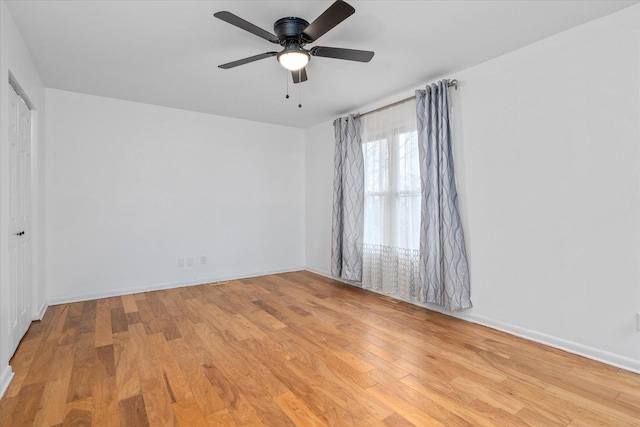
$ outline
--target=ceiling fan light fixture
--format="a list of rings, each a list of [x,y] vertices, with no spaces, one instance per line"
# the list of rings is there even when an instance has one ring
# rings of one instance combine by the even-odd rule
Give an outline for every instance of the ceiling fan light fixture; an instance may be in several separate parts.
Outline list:
[[[310,55],[303,49],[298,46],[288,46],[281,52],[277,56],[278,60],[282,66],[291,71],[297,71],[306,66],[310,59]]]

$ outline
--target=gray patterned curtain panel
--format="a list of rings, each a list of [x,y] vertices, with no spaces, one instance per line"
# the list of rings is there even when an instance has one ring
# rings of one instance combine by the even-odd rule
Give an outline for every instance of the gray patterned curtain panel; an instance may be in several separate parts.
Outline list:
[[[335,277],[361,283],[362,277],[362,267],[364,220],[364,163],[360,132],[360,117],[352,115],[334,120],[334,125],[336,144],[335,149],[334,194],[331,266],[331,274]]]
[[[448,88],[448,80],[444,80],[426,87],[425,91],[416,91],[416,100],[418,131],[418,142],[422,195],[420,241],[420,301],[437,304],[452,312],[471,307],[469,273],[462,226],[459,214],[452,153],[449,117]]]

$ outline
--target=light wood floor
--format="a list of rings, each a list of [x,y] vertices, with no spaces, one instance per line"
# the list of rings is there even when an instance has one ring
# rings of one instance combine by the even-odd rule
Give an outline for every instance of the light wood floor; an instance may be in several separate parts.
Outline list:
[[[294,426],[435,426],[439,425],[468,426],[640,425],[640,376],[625,371],[365,291],[306,272],[299,272],[60,305],[49,308],[42,322],[33,323],[11,362],[16,375],[0,405],[0,426],[36,425],[155,426],[245,425]]]

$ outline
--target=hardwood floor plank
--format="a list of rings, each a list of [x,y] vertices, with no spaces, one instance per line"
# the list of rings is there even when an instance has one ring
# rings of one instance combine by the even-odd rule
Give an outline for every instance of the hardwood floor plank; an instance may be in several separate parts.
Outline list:
[[[205,418],[206,423],[210,426],[229,427],[238,427],[238,424],[234,420],[232,416],[229,411],[226,409],[217,412],[213,414],[211,414]]]
[[[528,423],[521,419],[498,407],[493,406],[485,402],[480,398],[473,401],[469,406],[476,413],[480,414],[487,419],[491,421],[492,425],[507,425],[517,427],[528,427]]]
[[[623,370],[606,366],[599,366],[603,364],[590,364],[588,367],[578,366],[571,367],[571,373],[582,379],[588,380],[593,384],[606,386],[610,389],[632,396],[636,396],[636,402],[640,402],[640,383],[637,382],[632,374]]]
[[[631,407],[636,407],[640,406],[640,396],[637,395],[624,392],[621,392],[616,398],[617,401],[624,403],[630,406]]]
[[[55,354],[58,344],[53,341],[41,341],[31,363],[27,374],[23,382],[23,386],[47,381],[50,374],[51,361]],[[17,353],[13,358],[20,357]]]
[[[46,381],[33,383],[23,386],[19,394],[13,398],[15,401],[11,411],[6,416],[6,420],[4,425],[11,426],[28,426],[33,425],[37,410],[40,405],[46,384]]]
[[[278,406],[274,400],[266,398],[267,394],[273,396],[271,391],[262,390],[263,383],[261,383],[259,378],[250,375],[236,380],[236,382],[242,391],[241,396],[245,398],[263,423],[271,426],[294,427],[295,425],[290,419],[282,408]]]
[[[84,301],[82,308],[82,312],[80,318],[79,333],[89,333],[94,334],[95,330],[96,323],[95,322],[97,307],[97,300],[92,300],[90,301]]]
[[[147,416],[145,403],[142,395],[138,394],[119,401],[118,405],[120,426],[133,426],[140,427],[149,426],[149,421]]]
[[[0,406],[0,426],[10,426],[12,421],[12,415],[14,411],[19,399],[19,395],[9,397],[5,395],[2,399]]]
[[[428,310],[306,272],[295,272],[51,306],[41,321],[32,324],[10,362],[16,374],[0,404],[0,426],[44,426],[83,425],[125,427],[142,425],[163,426],[384,426],[596,426],[640,426],[640,375]]]
[[[117,400],[120,401],[141,394],[141,390],[138,372],[135,362],[136,355],[131,343],[131,339],[128,332],[122,332],[114,335],[114,359],[116,370],[116,380]]]
[[[159,366],[154,353],[152,352],[148,337],[142,324],[131,324],[129,328],[130,344],[132,349],[135,353],[135,364],[138,372],[139,378],[141,382],[148,380],[159,378],[162,376]]]
[[[361,423],[365,422],[369,425],[377,425],[379,420],[389,415],[390,411],[373,398],[361,399],[366,394],[354,382],[342,376],[339,369],[335,370],[333,364],[327,363],[322,358],[308,359],[290,359],[281,361],[287,367],[287,371],[290,375],[285,378],[276,367],[275,361],[279,359],[281,353],[279,344],[271,347],[265,347],[263,342],[254,342],[255,347],[248,347],[263,357],[263,366],[267,366],[283,383],[287,382],[287,387],[298,396],[303,396],[314,412],[319,415],[328,412],[332,409],[337,411],[346,410],[350,417],[357,419]],[[302,387],[294,381],[290,381],[291,376],[306,379],[308,383],[313,383],[312,391]],[[317,397],[327,401],[333,406],[327,407],[319,403]]]
[[[260,417],[248,400],[242,395],[240,395],[234,406],[227,409],[236,423],[241,426],[269,426]]]
[[[575,405],[583,409],[586,416],[582,419],[592,419],[595,421],[613,423],[618,426],[629,426],[638,425],[638,420],[640,420],[640,406],[630,409],[635,412],[635,415],[628,414],[626,407],[624,412],[618,411],[614,403],[610,402],[606,404],[599,399],[595,401],[575,393],[570,392],[559,386],[551,385],[544,391],[557,398],[569,401]]]
[[[72,316],[69,314],[66,319],[65,323],[63,326],[61,335],[58,341],[59,345],[65,345],[74,343],[80,330],[80,326],[81,316]]]
[[[435,418],[401,398],[391,392],[382,385],[377,384],[366,391],[372,396],[383,402],[388,406],[408,420],[418,426],[443,426],[445,425]]]
[[[299,426],[326,426],[326,424],[319,419],[305,404],[304,401],[298,398],[292,393],[289,391],[275,397],[274,399],[277,403],[295,424]]]
[[[61,425],[64,426],[92,426],[92,416],[93,400],[92,396],[87,398],[67,403],[65,408],[64,419]]]
[[[315,413],[322,414],[333,409],[335,405],[331,400],[326,398],[318,389],[316,385],[309,381],[305,381],[305,374],[300,375],[296,370],[291,369],[291,365],[285,360],[273,357],[264,347],[257,346],[254,356],[263,363],[269,363],[269,369],[286,387],[296,395],[305,397],[305,402],[311,409]],[[246,341],[242,344],[249,345],[252,341]],[[253,343],[260,345],[259,341]]]
[[[105,304],[99,304],[96,309],[95,332],[95,345],[99,347],[113,344],[113,333],[111,323],[111,309]]]
[[[366,421],[368,425],[379,425],[381,420],[389,416],[393,411],[380,400],[368,396],[362,386],[367,384],[357,383],[343,377],[329,366],[317,360],[310,364],[299,360],[294,360],[292,363],[299,375],[313,380],[318,391],[327,399],[334,404],[333,408],[340,413],[347,413],[355,420]]]
[[[167,341],[182,337],[176,326],[173,320],[167,317],[163,317],[158,319],[162,332],[165,337]]]
[[[68,304],[69,308],[68,318],[69,317],[79,317],[82,315],[83,309],[85,302],[83,301],[79,301],[81,302],[76,302]]]
[[[86,358],[78,360],[74,360],[67,394],[67,403],[85,399],[92,396],[92,387],[94,371],[94,359],[90,358]]]
[[[170,348],[165,339],[163,334],[154,334],[149,336],[149,341],[151,350],[156,355],[156,359],[159,364],[158,368],[162,373],[162,377],[172,403],[192,399],[193,395],[187,381],[184,376],[178,363],[172,353]]]
[[[15,357],[10,360],[10,364],[14,370],[15,374],[13,379],[4,395],[11,398],[19,393],[29,371],[28,369],[37,353],[39,351],[39,347],[42,340],[40,339],[35,339],[30,341],[22,342],[20,345],[21,350],[20,357]]]
[[[125,313],[126,314],[131,313],[138,312],[138,308],[136,302],[136,301],[133,295],[124,295],[120,297],[122,302],[123,309]]]
[[[525,407],[517,413],[518,417],[530,425],[535,426],[565,426],[570,425],[571,419],[567,422],[559,422],[557,419],[548,417],[542,412],[529,407]]]
[[[209,424],[205,418],[198,404],[192,399],[187,399],[172,404],[171,407],[176,417],[176,421],[180,427],[203,427],[209,425],[216,425],[214,424]]]
[[[386,427],[411,427],[415,425],[403,417],[396,413],[391,414],[391,415],[384,419],[384,423]],[[448,426],[452,424],[447,423]]]
[[[579,413],[579,408],[575,408],[568,402],[564,402],[555,398],[539,388],[518,379],[514,379],[510,378],[500,383],[510,395],[517,396],[526,406],[518,413],[528,414],[529,410],[537,414],[536,416],[544,418],[551,421],[550,425],[568,425],[574,416]],[[531,415],[525,415],[525,418],[531,418]]]
[[[489,383],[482,384],[466,378],[464,377],[458,377],[451,381],[452,385],[459,390],[474,394],[485,402],[497,408],[499,408],[511,414],[515,414],[524,408],[524,403],[520,400],[506,393],[502,393],[496,385]]]
[[[137,310],[136,312],[126,313],[125,314],[128,326],[129,325],[141,323],[142,323],[142,318],[139,312]]]
[[[105,346],[95,347],[95,360],[94,369],[96,370],[95,374],[97,378],[114,377],[115,379],[115,354],[113,345],[103,345]]]
[[[495,413],[488,413],[482,410],[469,410],[469,408],[477,403],[478,399],[476,396],[471,402],[466,402],[459,400],[453,395],[442,394],[439,390],[434,389],[415,380],[411,375],[400,380],[401,384],[414,390],[431,402],[432,407],[438,406],[445,409],[453,415],[475,426],[493,426],[497,423],[490,418],[499,416],[506,417],[510,414],[503,415],[503,412]],[[397,394],[403,396],[411,402],[414,402],[415,395],[407,394],[407,389],[401,388]],[[481,404],[477,406],[480,409],[485,409],[485,405]],[[501,411],[498,407],[493,409]],[[452,419],[449,416],[447,420]]]
[[[92,389],[93,410],[92,415],[92,427],[118,427],[120,423],[118,404],[116,389],[116,381],[115,377],[107,377],[94,382]]]
[[[263,340],[269,339],[267,334],[263,332],[260,328],[250,321],[240,313],[233,315],[232,317],[237,325],[248,333],[250,338],[258,339]]]
[[[280,320],[264,309],[264,304],[259,311],[255,311],[247,314],[249,316],[260,324],[274,330],[279,330],[287,327],[287,325]],[[260,301],[253,301],[254,305]]]
[[[179,298],[178,299],[179,293],[174,289],[167,289],[159,293],[159,299],[165,308],[167,314],[171,319],[184,314],[178,304]]]
[[[58,347],[52,361],[53,366],[57,366],[55,370],[51,370],[43,392],[42,401],[47,403],[47,405],[40,404],[35,415],[34,425],[54,425],[62,422],[63,418],[66,400],[66,392],[70,377],[73,358],[72,353],[73,349],[71,345]],[[26,348],[30,348],[32,343],[27,344]],[[5,425],[2,421],[0,425]],[[24,370],[23,374],[27,374]]]
[[[155,316],[151,309],[149,303],[146,298],[143,300],[137,300],[136,303],[138,308],[138,312],[148,334],[157,333],[161,333],[162,331],[158,329],[156,330],[150,330],[148,325],[151,321],[155,319]]]
[[[142,393],[150,426],[163,426],[170,427],[178,425],[171,407],[172,402],[164,381],[163,378],[157,377],[144,380],[141,383]]]
[[[386,391],[418,408],[424,408],[425,413],[442,423],[453,415],[458,406],[462,406],[453,399],[449,401],[435,399],[430,389],[426,388],[429,392],[425,393],[425,388],[419,387],[411,387],[412,379],[409,375],[398,382],[389,382],[390,378],[381,372],[374,372],[368,374],[377,379],[377,387],[383,386],[387,389]]]
[[[128,324],[126,316],[123,307],[117,307],[110,310],[111,323],[112,333],[114,334],[122,332],[126,332],[128,329]]]
[[[239,386],[230,375],[224,373],[213,363],[205,363],[203,366],[205,373],[215,392],[220,398],[226,408],[234,407],[239,397],[242,393]]]
[[[95,346],[94,333],[90,332],[83,332],[78,334],[74,342],[73,360],[81,360],[94,357],[95,355]]]
[[[121,299],[119,296],[113,296],[115,297],[111,297],[105,298],[107,304],[110,309],[118,308],[122,308],[123,307]]]
[[[170,340],[169,344],[175,357],[180,365],[182,371],[189,384],[195,400],[200,407],[204,415],[212,414],[225,408],[224,403],[212,387],[203,369],[193,356],[188,345],[185,341],[185,336],[171,341]]]
[[[410,372],[410,375],[402,378],[404,384],[413,383],[417,383],[435,390],[444,395],[450,396],[461,402],[470,403],[477,397],[474,394],[451,385],[451,381],[458,377],[457,375],[450,375],[447,368],[434,363],[430,366],[419,367],[401,359],[396,362],[402,364],[403,368]],[[416,385],[414,389],[420,386]]]
[[[201,323],[204,321],[202,317],[192,310],[188,303],[194,299],[190,300],[178,298],[174,299],[175,305],[179,308],[182,315],[189,319],[192,324],[196,324]],[[178,295],[182,295],[179,292]]]

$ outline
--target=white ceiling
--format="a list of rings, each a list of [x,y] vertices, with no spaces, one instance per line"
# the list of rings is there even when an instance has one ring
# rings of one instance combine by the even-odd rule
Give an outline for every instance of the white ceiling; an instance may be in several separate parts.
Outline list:
[[[277,19],[286,16],[297,16],[313,22],[333,1],[81,1],[26,1],[7,1],[8,7],[32,54],[47,87],[271,123],[305,128],[373,103],[404,90],[410,96],[412,90],[439,76],[455,77],[456,72],[572,27],[631,5],[639,0],[539,1],[349,1],[357,12],[309,47],[316,45],[372,50],[377,53],[369,64],[314,57],[307,68],[309,81],[289,88],[292,99],[285,99],[287,73],[273,57],[229,70],[218,69],[217,65],[271,50],[277,46],[213,17],[214,12],[227,10],[269,31]],[[301,92],[303,108],[297,108],[299,87]]]

